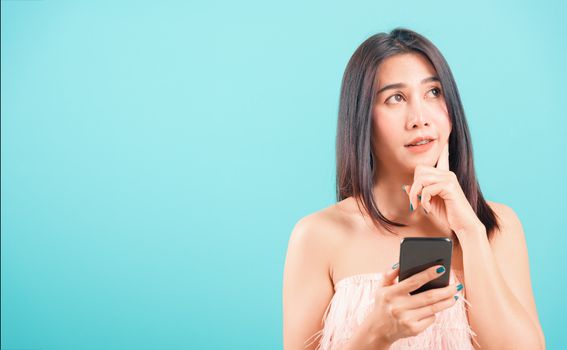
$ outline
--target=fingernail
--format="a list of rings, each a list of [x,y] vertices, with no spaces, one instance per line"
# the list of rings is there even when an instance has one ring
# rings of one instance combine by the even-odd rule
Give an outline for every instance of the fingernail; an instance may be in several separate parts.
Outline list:
[[[440,266],[442,267],[437,268],[436,272],[439,273],[443,273],[445,271],[445,267],[444,266]]]
[[[411,201],[410,204],[410,212],[413,211],[413,207]]]
[[[405,193],[406,192],[405,185],[402,185],[402,191]]]
[[[456,295],[454,296],[455,300],[458,300],[458,296]]]
[[[421,195],[418,195],[418,198],[421,202]]]
[[[422,207],[425,213],[428,214],[428,211],[423,207]]]
[[[396,263],[392,265],[392,269],[396,269],[399,265],[398,261],[397,263]]]
[[[463,285],[461,284],[460,283],[457,287],[457,291],[459,291],[463,289]]]

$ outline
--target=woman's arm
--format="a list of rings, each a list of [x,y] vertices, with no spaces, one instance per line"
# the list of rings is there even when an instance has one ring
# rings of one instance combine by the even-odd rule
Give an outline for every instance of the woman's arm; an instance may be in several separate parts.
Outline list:
[[[311,337],[321,329],[323,314],[333,295],[334,291],[333,285],[329,275],[329,239],[322,235],[321,224],[317,219],[316,215],[310,215],[298,221],[294,228],[289,240],[285,263],[283,279],[283,341],[285,350],[312,350],[316,348],[319,341],[318,337]]]
[[[500,229],[490,243],[487,237],[486,229],[472,208],[460,186],[456,174],[450,171],[448,144],[445,144],[435,167],[419,165],[415,168],[413,185],[404,187],[415,209],[421,204],[432,218],[455,232],[462,247],[466,295],[471,304],[468,314],[470,325],[477,334],[476,340],[483,349],[545,349],[545,340],[538,319],[531,287],[528,255],[523,230],[520,222],[513,210],[503,205],[492,205],[499,219]]]
[[[298,221],[293,230],[288,243],[283,280],[283,341],[285,350],[311,350],[316,349],[320,342],[320,336],[312,336],[322,329],[324,312],[331,300],[334,293],[334,287],[330,276],[331,256],[339,247],[340,243],[332,234],[333,230],[320,215],[312,214]],[[384,350],[389,348],[390,344],[385,340],[378,337],[379,332],[374,329],[370,319],[366,318],[350,339],[342,346],[341,350]]]
[[[467,298],[471,305],[469,312],[469,321],[473,330],[477,333],[476,339],[483,350],[490,349],[545,349],[545,339],[538,318],[531,286],[528,255],[524,234],[521,223],[512,209],[502,204],[489,203],[500,219],[501,229],[489,243],[484,226],[479,227],[476,232],[456,232],[463,251],[463,260]]]

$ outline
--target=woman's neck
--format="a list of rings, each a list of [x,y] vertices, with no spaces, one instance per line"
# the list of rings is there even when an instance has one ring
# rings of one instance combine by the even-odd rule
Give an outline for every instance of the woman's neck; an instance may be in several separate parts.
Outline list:
[[[407,225],[405,228],[395,228],[401,235],[409,233],[415,237],[417,231],[422,233],[416,235],[431,233],[436,236],[444,236],[456,238],[450,229],[439,226],[438,222],[432,218],[431,214],[426,214],[421,206],[419,206],[410,212],[409,197],[402,187],[404,185],[412,186],[413,180],[413,173],[405,174],[400,172],[390,175],[386,173],[382,172],[379,177],[374,181],[373,192],[375,202],[383,215],[390,220]]]
[[[374,199],[381,213],[388,219],[412,226],[420,224],[423,220],[427,220],[426,215],[421,207],[418,207],[417,210],[410,211],[410,206],[409,197],[403,189],[403,185],[411,186],[413,182],[413,173],[389,173],[381,172],[379,176],[374,180],[373,191]]]

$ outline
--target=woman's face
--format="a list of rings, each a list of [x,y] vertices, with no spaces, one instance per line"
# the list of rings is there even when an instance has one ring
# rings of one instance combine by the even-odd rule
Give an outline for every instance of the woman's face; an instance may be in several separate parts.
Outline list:
[[[443,147],[447,143],[451,128],[451,124],[443,94],[435,69],[425,57],[416,53],[406,53],[392,56],[382,61],[377,71],[378,86],[372,113],[373,133],[373,145],[378,164],[378,170],[383,169],[396,172],[413,172],[416,166],[420,164],[431,166],[435,165]],[[428,144],[413,146],[417,139],[422,138],[431,139]]]

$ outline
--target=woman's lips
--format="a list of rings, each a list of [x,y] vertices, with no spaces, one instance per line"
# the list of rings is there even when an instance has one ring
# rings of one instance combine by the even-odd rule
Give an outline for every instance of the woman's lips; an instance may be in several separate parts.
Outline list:
[[[427,151],[431,149],[436,141],[437,140],[431,140],[431,141],[425,144],[414,146],[405,146],[410,152],[415,153],[422,153]]]

